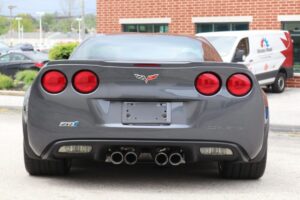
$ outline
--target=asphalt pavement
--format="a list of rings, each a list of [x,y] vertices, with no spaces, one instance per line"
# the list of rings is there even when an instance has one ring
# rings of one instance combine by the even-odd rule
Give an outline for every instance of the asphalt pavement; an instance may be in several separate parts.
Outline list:
[[[69,175],[65,177],[33,177],[28,175],[24,168],[23,159],[22,142],[21,111],[4,108],[0,108],[0,134],[1,138],[0,153],[1,157],[0,166],[0,200],[52,200],[61,199],[74,200],[93,199],[144,200],[162,199],[166,200],[187,199],[185,200],[198,199],[227,199],[231,200],[252,199],[288,199],[286,200],[300,199],[300,172],[299,168],[300,164],[300,134],[296,133],[287,133],[271,132],[269,140],[269,152],[266,173],[260,180],[223,180],[218,177],[217,168],[215,163],[204,163],[200,165],[186,166],[175,168],[161,168],[151,165],[122,166],[102,165],[98,163],[84,161],[82,162],[76,162]]]

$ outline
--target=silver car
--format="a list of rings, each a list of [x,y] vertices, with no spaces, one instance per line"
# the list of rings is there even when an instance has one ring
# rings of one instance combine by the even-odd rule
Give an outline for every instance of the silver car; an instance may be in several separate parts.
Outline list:
[[[225,178],[257,179],[263,175],[266,165],[269,119],[267,99],[254,76],[244,65],[228,63],[223,63],[219,55],[209,42],[203,38],[196,38],[184,36],[145,34],[114,34],[112,35],[101,35],[88,39],[77,48],[69,60],[51,62],[41,70],[37,78],[25,97],[23,117],[25,166],[30,175],[64,175],[70,171],[72,159],[87,159],[119,165],[124,164],[131,165],[145,161],[161,166],[176,166],[207,161],[218,161],[220,175]]]

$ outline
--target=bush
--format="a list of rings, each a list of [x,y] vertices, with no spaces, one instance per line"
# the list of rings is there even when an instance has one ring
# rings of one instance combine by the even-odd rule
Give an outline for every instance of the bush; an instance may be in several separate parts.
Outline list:
[[[49,55],[50,60],[60,60],[67,59],[69,58],[71,54],[78,45],[78,43],[76,42],[71,42],[69,43],[59,44],[55,46],[50,50]]]
[[[13,83],[13,79],[11,77],[1,74],[0,75],[0,89],[8,89],[13,88],[14,84]]]
[[[38,72],[39,71],[31,70],[25,70],[23,71],[19,71],[15,76],[15,85],[16,87],[21,84],[25,85],[23,87],[24,90],[28,89],[28,87],[30,87],[37,76]]]

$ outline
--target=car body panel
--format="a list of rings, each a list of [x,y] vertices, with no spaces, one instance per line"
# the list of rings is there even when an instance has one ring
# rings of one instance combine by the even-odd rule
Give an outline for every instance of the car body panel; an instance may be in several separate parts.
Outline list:
[[[25,105],[23,118],[26,125],[28,141],[31,148],[37,156],[42,156],[55,142],[69,140],[141,140],[145,141],[158,140],[165,140],[182,142],[187,141],[222,142],[234,144],[240,147],[250,159],[254,159],[263,148],[266,138],[265,106],[261,90],[258,83],[253,75],[245,66],[237,64],[208,62],[198,63],[174,63],[162,64],[158,67],[136,67],[131,63],[113,63],[97,61],[62,61],[58,62],[52,62],[42,69],[25,99]],[[139,124],[122,124],[122,107],[124,102],[166,102],[170,104],[171,124],[153,124],[149,125]],[[72,86],[72,78],[74,74],[82,69],[91,70],[99,76],[100,85],[92,94],[79,94]],[[194,81],[199,74],[206,71],[214,72],[219,75],[223,83],[220,91],[213,96],[204,96],[198,93],[194,85]],[[61,94],[50,94],[45,91],[40,84],[42,75],[49,70],[60,70],[65,74],[68,80],[68,86]],[[253,81],[253,89],[249,94],[243,97],[234,97],[226,89],[226,81],[229,76],[237,72],[247,74]],[[158,78],[147,83],[136,78],[134,74],[147,75],[159,74]],[[75,122],[79,122],[78,127],[60,127],[60,122]]]

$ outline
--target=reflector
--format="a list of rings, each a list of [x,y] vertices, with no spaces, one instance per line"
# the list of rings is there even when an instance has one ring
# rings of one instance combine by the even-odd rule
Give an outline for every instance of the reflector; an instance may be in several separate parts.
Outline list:
[[[220,156],[226,156],[233,155],[233,151],[232,150],[228,148],[216,147],[201,147],[200,149],[200,153],[203,155]]]
[[[86,145],[70,145],[66,146],[61,146],[58,151],[60,153],[90,153],[92,150],[92,146]]]

